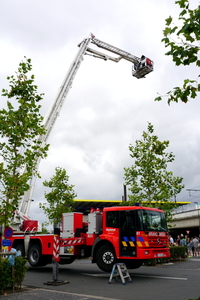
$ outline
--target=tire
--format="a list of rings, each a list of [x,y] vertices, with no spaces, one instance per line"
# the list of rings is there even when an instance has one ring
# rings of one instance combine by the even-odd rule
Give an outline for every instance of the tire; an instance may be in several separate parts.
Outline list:
[[[19,244],[14,247],[17,251],[18,252],[20,253],[20,256],[25,257],[25,250],[23,245],[21,244]]]
[[[42,263],[41,247],[39,245],[35,244],[33,244],[30,248],[28,252],[28,261],[31,266],[34,267],[42,266],[43,265],[47,263],[45,262]]]
[[[124,262],[127,268],[130,269],[136,269],[142,266],[142,265],[144,261],[145,260],[125,260]]]
[[[96,262],[99,268],[103,271],[111,273],[113,266],[116,261],[116,258],[114,250],[112,246],[108,245],[103,245],[97,250],[96,255]]]

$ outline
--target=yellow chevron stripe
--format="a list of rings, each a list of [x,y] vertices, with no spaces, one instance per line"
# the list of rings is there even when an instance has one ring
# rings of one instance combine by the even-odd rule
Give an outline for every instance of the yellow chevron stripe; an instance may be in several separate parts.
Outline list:
[[[134,247],[135,246],[133,242],[131,241],[129,242],[131,247]]]
[[[138,241],[137,240],[137,244],[139,247],[143,247],[142,243]]]
[[[149,247],[149,243],[147,242],[145,242],[145,244],[148,248]]]
[[[127,247],[127,243],[124,241],[122,241],[123,246]]]

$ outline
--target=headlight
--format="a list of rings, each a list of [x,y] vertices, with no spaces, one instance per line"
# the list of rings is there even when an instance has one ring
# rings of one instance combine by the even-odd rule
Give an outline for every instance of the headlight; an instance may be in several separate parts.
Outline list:
[[[66,246],[68,247],[64,247],[64,253],[67,253],[65,254],[69,253],[73,253],[73,248],[75,247],[71,246]]]

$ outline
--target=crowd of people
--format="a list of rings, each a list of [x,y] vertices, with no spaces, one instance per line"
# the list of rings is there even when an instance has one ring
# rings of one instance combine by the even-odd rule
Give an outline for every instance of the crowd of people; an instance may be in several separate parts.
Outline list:
[[[170,234],[169,236],[169,240],[170,246],[186,246],[188,250],[188,255],[189,257],[196,256],[200,256],[200,242],[199,238],[195,236],[190,238],[186,235],[181,234],[180,236],[179,234],[175,240]]]

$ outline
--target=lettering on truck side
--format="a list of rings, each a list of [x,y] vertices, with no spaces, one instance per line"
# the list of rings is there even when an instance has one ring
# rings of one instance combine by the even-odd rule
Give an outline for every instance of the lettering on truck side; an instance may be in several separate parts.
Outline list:
[[[106,228],[106,232],[109,234],[114,234],[116,232],[116,228]]]
[[[150,232],[149,231],[148,236],[159,236],[157,235],[162,236],[166,236],[166,233],[164,232]]]

